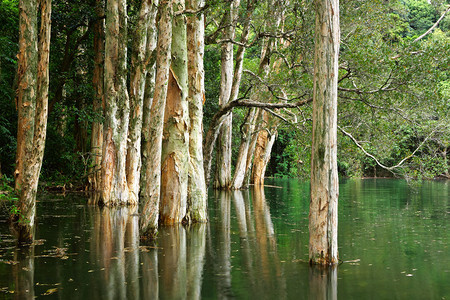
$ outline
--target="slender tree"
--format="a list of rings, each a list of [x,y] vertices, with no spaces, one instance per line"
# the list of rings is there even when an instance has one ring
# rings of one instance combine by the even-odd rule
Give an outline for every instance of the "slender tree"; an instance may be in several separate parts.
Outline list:
[[[32,241],[35,222],[36,195],[45,146],[48,109],[49,64],[50,38],[51,25],[50,21],[51,13],[51,0],[42,0],[38,2],[22,0],[19,4],[20,13],[19,22],[18,88],[17,93],[18,123],[17,149],[15,179],[15,188],[19,196],[19,213],[12,216],[13,223],[19,243],[28,243]],[[38,44],[37,23],[37,4],[40,4],[41,22]]]
[[[94,112],[97,116],[103,116],[104,104],[103,74],[104,54],[104,4],[102,0],[95,0],[95,14],[97,19],[94,24],[94,65],[92,82],[94,90],[93,108]],[[91,146],[92,166],[90,170],[88,179],[91,190],[100,190],[101,178],[102,145],[103,143],[103,127],[102,120],[97,119],[92,123],[91,142]]]
[[[190,128],[189,133],[189,152],[190,156],[189,163],[188,196],[186,221],[203,222],[207,220],[206,211],[207,189],[205,180],[203,164],[203,103],[205,95],[204,86],[204,69],[203,65],[204,51],[204,16],[202,12],[198,15],[194,14],[187,17],[187,34],[189,89],[188,99],[189,105]],[[188,0],[187,9],[196,11],[204,5],[204,0]]]
[[[140,231],[141,236],[154,236],[158,227],[160,201],[161,175],[161,151],[163,135],[164,116],[166,103],[171,60],[172,24],[173,5],[171,0],[162,0],[159,4],[158,36],[156,52],[156,72],[154,93],[151,108],[149,121],[151,125],[143,127],[148,130],[142,134],[148,138],[144,141],[143,154],[143,164],[142,168],[143,180],[141,183],[141,206]]]
[[[233,82],[233,42],[235,35],[235,30],[237,19],[238,11],[240,4],[240,0],[234,0],[229,2],[229,8],[225,13],[225,22],[226,26],[223,35],[224,40],[221,46],[221,77],[220,84],[219,105],[222,106],[230,101]],[[228,189],[231,181],[231,166],[232,118],[232,114],[230,113],[223,122],[220,131],[218,138],[217,152],[216,157],[216,174],[214,183],[214,187],[218,189]]]
[[[134,32],[133,49],[131,60],[130,100],[130,117],[126,167],[128,187],[130,191],[131,202],[138,202],[140,183],[141,153],[141,139],[143,116],[144,97],[148,65],[145,61],[148,56],[147,51],[155,46],[147,44],[154,42],[154,39],[148,40],[148,30],[150,26],[154,26],[156,14],[156,7],[151,0],[143,0],[141,4],[138,21]]]
[[[315,26],[314,88],[313,101],[313,129],[311,163],[311,195],[309,219],[309,259],[311,264],[332,265],[338,263],[337,226],[338,190],[337,157],[337,94],[338,72],[338,58],[340,38],[339,11],[339,0],[315,0],[316,21]]]

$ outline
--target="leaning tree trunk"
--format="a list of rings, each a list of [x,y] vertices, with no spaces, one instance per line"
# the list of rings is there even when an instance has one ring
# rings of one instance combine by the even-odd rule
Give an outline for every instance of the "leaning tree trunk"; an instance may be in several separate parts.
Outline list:
[[[164,119],[164,128],[161,161],[161,195],[160,218],[161,223],[167,225],[171,225],[182,222],[186,214],[188,179],[189,157],[189,117],[187,96],[188,96],[187,44],[186,29],[186,22],[184,14],[179,14],[173,17],[172,38],[172,57],[171,70],[169,78],[166,105],[166,109]],[[174,0],[174,11],[183,11],[185,7],[184,0]]]
[[[313,118],[313,129],[311,163],[311,195],[309,219],[309,259],[311,264],[332,265],[338,263],[337,226],[338,191],[337,158],[337,94],[338,72],[338,58],[340,38],[339,17],[339,0],[315,0],[316,19],[314,73]]]
[[[220,131],[217,148],[216,161],[216,172],[214,184],[214,187],[218,189],[228,189],[231,181],[231,164],[232,122],[232,114],[230,113],[223,122]],[[223,43],[221,47],[221,75],[219,101],[219,105],[222,106],[230,101],[231,92],[233,81],[233,43],[229,41]],[[224,39],[229,40],[234,40],[236,21],[240,0],[234,0],[230,2],[230,9],[226,13],[226,21],[227,26],[224,32]]]
[[[126,82],[127,76],[127,13],[126,0],[108,0],[107,5],[105,47],[105,70],[104,74],[105,94],[105,111],[104,134],[102,158],[102,203],[108,206],[114,205],[137,204],[135,199],[130,197],[126,177],[126,157],[129,117],[130,108]]]
[[[251,143],[253,133],[255,129],[256,122],[257,108],[251,108],[248,112],[246,117],[242,126],[242,133],[241,143],[238,154],[235,172],[233,178],[231,185],[231,189],[235,190],[243,188],[245,176],[247,164],[247,159]]]
[[[189,135],[189,169],[188,190],[187,211],[186,220],[189,222],[204,222],[207,220],[206,209],[207,189],[205,179],[203,164],[203,102],[205,93],[204,88],[204,68],[203,64],[204,50],[204,14],[187,16],[187,34],[189,89],[188,101],[189,105],[190,128]],[[197,10],[204,5],[204,0],[188,0],[187,9]]]
[[[151,18],[155,18],[156,6],[154,6],[151,0],[142,0],[137,24],[134,35],[133,46],[133,50],[131,60],[130,99],[130,117],[126,164],[126,170],[128,187],[130,192],[130,200],[136,203],[138,202],[140,182],[141,154],[141,138],[143,115],[143,108],[144,96],[147,72],[147,67],[145,63],[148,48],[147,44],[152,41],[147,41],[148,35],[147,33],[149,26],[154,25],[154,21],[152,22]]]
[[[171,57],[172,27],[172,0],[161,0],[159,7],[158,38],[156,52],[156,71],[155,86],[149,121],[150,125],[143,126],[147,130],[143,134],[145,139],[143,147],[143,158],[141,190],[141,203],[140,234],[143,237],[153,237],[158,227],[160,201],[161,175],[161,159],[163,134],[164,118],[170,69]]]
[[[93,108],[96,118],[92,125],[91,140],[91,146],[92,166],[89,171],[88,182],[89,180],[90,189],[96,191],[100,190],[101,186],[101,167],[102,155],[103,133],[103,125],[101,120],[96,119],[103,115],[104,103],[103,74],[104,54],[104,21],[102,17],[104,16],[103,1],[101,0],[96,0],[95,15],[97,19],[94,25],[94,65],[92,82],[94,90]]]
[[[14,226],[17,233],[19,243],[30,243],[33,239],[33,235],[36,200],[36,195],[45,145],[48,109],[49,65],[50,39],[51,25],[51,0],[42,0],[39,2],[41,9],[41,24],[38,49],[36,49],[37,35],[37,8],[32,1],[20,1],[20,32],[19,41],[18,94],[17,101],[19,113],[17,158],[16,177],[16,190],[19,195],[19,205],[20,215],[13,216]]]

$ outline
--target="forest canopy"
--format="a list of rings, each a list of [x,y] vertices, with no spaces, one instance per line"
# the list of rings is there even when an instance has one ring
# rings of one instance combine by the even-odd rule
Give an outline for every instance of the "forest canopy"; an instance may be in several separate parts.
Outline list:
[[[340,175],[353,177],[374,176],[402,176],[408,178],[432,178],[449,176],[448,154],[449,141],[450,81],[450,17],[448,1],[428,1],[424,0],[376,1],[341,1],[341,42],[339,62],[338,137],[338,163]],[[314,10],[311,1],[280,1],[282,15],[278,25],[265,22],[273,9],[266,1],[240,1],[239,6],[232,9],[234,33],[228,37],[223,16],[230,8],[228,1],[207,1],[201,10],[205,16],[205,48],[204,52],[205,90],[203,129],[205,136],[215,115],[220,110],[221,64],[221,50],[225,44],[230,45],[236,63],[240,46],[245,46],[240,87],[235,99],[247,99],[270,103],[282,102],[293,103],[312,98],[313,82],[313,58]],[[52,185],[87,185],[94,159],[91,138],[94,122],[104,123],[104,113],[93,109],[96,91],[93,83],[96,51],[104,51],[95,47],[95,23],[105,17],[97,12],[95,0],[64,1],[54,0],[52,4],[50,56],[49,112],[45,153],[40,181]],[[0,5],[0,173],[12,179],[15,166],[17,119],[15,92],[17,88],[17,61],[19,30],[18,0],[3,0]],[[265,109],[269,116],[265,129],[269,137],[276,136],[264,176],[309,178],[312,127],[310,103],[296,108]],[[237,105],[233,110],[231,131],[232,173],[236,168],[240,145],[247,130],[245,125],[252,108]],[[127,39],[128,53],[133,53],[136,29],[139,25],[140,1],[129,1],[127,5],[128,34]],[[265,74],[260,65],[268,39],[273,39],[274,45],[267,58],[270,70]],[[130,87],[131,75],[125,74],[126,86]],[[437,22],[437,26],[425,36],[417,40]],[[213,170],[218,163],[213,156]],[[132,57],[128,54],[127,60],[130,65]]]

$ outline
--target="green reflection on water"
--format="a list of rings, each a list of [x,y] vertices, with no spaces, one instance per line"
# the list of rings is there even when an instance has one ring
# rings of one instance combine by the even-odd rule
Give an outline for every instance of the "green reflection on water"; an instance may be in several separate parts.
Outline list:
[[[86,205],[86,197],[81,195],[60,196],[56,195],[42,195],[38,204],[37,244],[27,254],[16,250],[5,221],[0,223],[1,237],[0,246],[0,298],[11,299],[19,297],[25,299],[46,294],[63,299],[198,299],[234,298],[248,299],[450,299],[450,235],[449,231],[450,207],[449,182],[426,182],[410,188],[405,181],[382,179],[354,180],[341,180],[339,206],[339,255],[344,262],[335,270],[310,269],[308,263],[308,229],[309,183],[283,179],[266,181],[272,187],[239,192],[210,192],[209,205],[210,223],[186,228],[180,226],[161,228],[156,245],[139,245],[136,210],[128,208],[104,209]],[[35,289],[24,294],[32,285]]]

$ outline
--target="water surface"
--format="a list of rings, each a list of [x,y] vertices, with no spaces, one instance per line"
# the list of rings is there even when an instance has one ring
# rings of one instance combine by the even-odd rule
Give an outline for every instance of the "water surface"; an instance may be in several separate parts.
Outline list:
[[[272,187],[234,192],[209,192],[209,223],[187,227],[178,226],[161,228],[155,245],[143,245],[139,243],[137,210],[130,208],[101,209],[87,204],[87,195],[40,195],[37,210],[36,245],[28,250],[17,249],[5,221],[0,222],[0,299],[28,298],[91,299],[209,299],[226,298],[249,299],[450,299],[450,203],[449,182],[425,182],[420,185],[409,186],[405,181],[381,179],[359,180],[342,180],[340,186],[339,211],[339,254],[343,263],[333,270],[311,269],[308,264],[308,227],[309,183],[286,179],[265,181]]]

